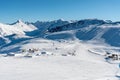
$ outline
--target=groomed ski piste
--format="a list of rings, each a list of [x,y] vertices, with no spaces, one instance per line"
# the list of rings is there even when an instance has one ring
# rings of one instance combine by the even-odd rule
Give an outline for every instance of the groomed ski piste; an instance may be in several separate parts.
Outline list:
[[[95,43],[91,41],[89,42],[85,42],[78,40],[65,40],[57,41],[49,40],[38,38],[34,39],[32,39],[27,41],[23,41],[22,43],[15,44],[11,46],[4,48],[5,49],[11,49],[14,47],[20,47],[20,48],[25,51],[15,52],[12,53],[16,54],[12,56],[10,55],[7,56],[7,54],[1,54],[0,59],[0,80],[119,80],[119,65],[115,63],[112,64],[106,61],[105,59],[105,55],[106,51],[110,52],[109,51],[114,53],[115,50],[113,49],[117,49],[116,47],[112,47],[106,44]],[[32,53],[30,53],[32,57],[25,57],[27,53],[28,55],[29,53],[28,49],[38,49],[36,52]],[[43,52],[45,52],[45,54],[40,54]],[[74,53],[74,55],[70,55],[73,53]],[[40,55],[35,55],[38,54]]]

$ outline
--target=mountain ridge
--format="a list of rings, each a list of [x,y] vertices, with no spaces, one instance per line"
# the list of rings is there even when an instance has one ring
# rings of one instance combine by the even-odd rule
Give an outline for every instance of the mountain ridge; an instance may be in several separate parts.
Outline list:
[[[67,21],[59,19],[59,20],[44,22],[42,22],[38,21],[33,23],[29,22],[25,22],[21,20],[16,21],[15,23],[9,24],[4,24],[0,23],[0,49],[5,49],[3,48],[8,47],[14,45],[18,43],[22,43],[24,41],[37,38],[43,38],[45,39],[58,41],[63,40],[73,40],[73,41],[77,39],[77,40],[84,41],[96,41],[104,43],[112,46],[119,47],[120,45],[120,22],[104,21],[105,20],[93,19],[87,19],[76,21]]]

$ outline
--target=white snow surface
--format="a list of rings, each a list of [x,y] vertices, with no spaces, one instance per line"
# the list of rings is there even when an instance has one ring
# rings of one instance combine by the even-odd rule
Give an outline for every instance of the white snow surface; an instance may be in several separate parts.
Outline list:
[[[3,80],[120,80],[116,77],[115,77],[118,71],[118,65],[116,64],[110,64],[105,61],[104,57],[100,54],[101,55],[91,53],[87,50],[92,50],[93,48],[97,48],[102,49],[110,46],[105,45],[95,45],[87,43],[84,43],[80,41],[63,41],[59,42],[50,40],[46,40],[38,38],[27,41],[25,41],[26,44],[23,43],[22,45],[18,44],[14,45],[15,46],[19,46],[22,48],[20,49],[38,48],[42,51],[51,52],[49,53],[54,53],[54,55],[43,55],[36,57],[30,58],[26,58],[22,56],[7,57],[3,57],[1,54],[0,61],[0,66],[1,64],[0,71],[0,79]],[[66,54],[69,52],[75,51],[73,50],[77,51],[75,52],[76,56],[61,56],[61,54]],[[57,50],[54,49],[57,48]],[[9,46],[8,48],[10,48]]]
[[[13,44],[12,43],[7,45],[7,43],[10,43],[11,41],[10,39],[5,37],[11,35],[15,34],[15,36],[11,37],[19,41],[19,39],[22,40],[22,38],[28,38],[32,36],[27,36],[25,32],[33,31],[37,29],[36,27],[31,24],[26,24],[22,21],[20,20],[13,24],[12,25],[4,24],[0,23],[0,37],[5,40],[6,44],[5,46],[3,43],[3,49],[1,46],[0,50],[1,52],[5,52],[7,53],[12,52],[16,54],[17,55],[12,57],[8,56],[6,57],[2,54],[0,54],[0,80],[120,80],[120,77],[117,75],[120,75],[120,71],[118,65],[119,64],[111,64],[106,61],[104,56],[106,52],[113,52],[111,53],[117,52],[114,50],[120,50],[120,48],[118,47],[112,47],[109,45],[105,43],[104,39],[101,39],[102,35],[109,29],[107,28],[119,28],[120,26],[115,25],[107,26],[108,25],[96,26],[102,28],[102,29],[97,31],[99,34],[95,36],[92,40],[88,41],[81,41],[77,39],[75,34],[78,30],[77,29],[73,30],[59,32],[53,33],[45,33],[44,38],[44,39],[38,38],[40,37],[35,37],[31,39],[23,41]],[[46,55],[34,56],[31,58],[27,58],[23,56],[28,52],[22,54],[22,52],[20,55],[19,49],[22,50],[36,49],[40,50],[34,53],[47,52],[48,54]],[[80,30],[87,31],[89,31],[93,28],[91,26]],[[58,40],[49,40],[46,38],[49,37],[55,39],[57,35]],[[75,53],[75,56],[70,55],[67,53]],[[34,34],[34,31],[33,33],[30,34]]]
[[[23,22],[20,20],[19,21],[12,25],[6,24],[4,24],[0,23],[0,36],[6,36],[14,34],[18,34],[21,35],[25,34],[25,30],[27,32],[28,31],[32,31],[38,29],[36,27],[32,25],[28,25]]]
[[[116,72],[116,66],[110,64],[105,62],[99,62],[93,61],[93,62],[85,60],[81,60],[80,57],[68,56],[70,57],[56,56],[39,56],[41,57],[27,59],[25,58],[17,58],[9,57],[3,58],[5,57],[0,58],[0,66],[1,64],[0,71],[0,79],[3,80],[116,80],[118,79],[114,77]]]
[[[24,34],[24,32],[20,30],[15,27],[8,25],[0,23],[0,35],[5,36],[15,34]]]

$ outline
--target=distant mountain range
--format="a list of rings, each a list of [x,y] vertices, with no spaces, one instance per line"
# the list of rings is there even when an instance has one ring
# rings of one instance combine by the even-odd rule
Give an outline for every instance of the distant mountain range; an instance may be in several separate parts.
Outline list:
[[[13,45],[19,43],[23,41],[32,39],[37,38],[43,38],[53,40],[74,40],[76,39],[84,41],[96,41],[106,43],[112,46],[120,47],[120,22],[113,22],[109,20],[106,21],[97,19],[87,19],[76,21],[65,21],[61,19],[58,20],[52,21],[41,22],[43,21],[38,21],[34,23],[26,22],[22,22],[24,21],[19,20],[11,24],[4,24],[0,23],[0,49],[2,49],[11,45]]]

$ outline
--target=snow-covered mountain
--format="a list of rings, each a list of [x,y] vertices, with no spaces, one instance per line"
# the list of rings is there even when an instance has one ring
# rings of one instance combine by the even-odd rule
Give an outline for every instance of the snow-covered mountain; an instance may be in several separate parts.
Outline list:
[[[19,20],[18,21],[12,24],[4,24],[0,23],[0,46],[4,45],[8,43],[14,42],[15,39],[20,39],[21,38],[28,37],[26,34],[26,32],[28,32],[36,30],[37,28],[31,24],[29,25],[25,24],[23,21]]]
[[[5,48],[6,47],[12,46],[16,44],[21,43],[24,41],[33,39],[37,38],[41,38],[53,40],[59,40],[57,41],[64,40],[72,40],[93,41],[99,43],[106,44],[118,47],[120,46],[120,23],[118,22],[107,21],[95,19],[86,19],[78,21],[67,21],[60,19],[59,20],[51,21],[47,21],[41,22],[43,21],[38,21],[34,23],[26,22],[21,21],[23,20],[19,20],[14,23],[10,24],[4,24],[0,23],[0,48],[1,50]],[[16,49],[17,52],[20,49]],[[1,54],[3,52],[2,50]]]
[[[14,23],[9,25],[10,24],[4,24],[0,23],[0,36],[5,36],[15,34],[21,34],[19,35],[24,34],[25,34],[25,32],[36,30],[37,28],[31,24],[32,25],[28,25],[23,22],[20,20],[18,20],[18,21]]]
[[[71,23],[71,22],[75,22],[73,21],[65,21],[61,19],[53,21],[48,21],[44,22],[38,21],[34,23],[24,22],[21,20],[19,20],[11,24],[2,24],[1,22],[0,27],[0,47],[2,48],[13,45],[26,40],[32,39],[38,37],[39,37],[43,38],[45,34],[45,33],[48,29],[48,28],[52,27],[52,28],[56,26],[59,26]]]
[[[0,69],[1,73],[0,74],[0,78],[3,80],[17,80],[15,79],[24,80],[49,80],[47,79],[54,80],[107,80],[119,80],[120,76],[120,70],[119,72],[120,67],[118,67],[118,64],[109,64],[106,58],[106,53],[119,53],[120,49],[119,47],[120,45],[120,23],[118,22],[114,22],[95,19],[88,19],[77,21],[66,21],[59,19],[61,20],[50,21],[44,22],[38,21],[34,23],[24,22],[20,20],[14,23],[10,24],[4,24],[0,23],[0,65],[2,65]],[[25,59],[28,58],[30,59]]]
[[[59,37],[56,35],[61,35],[62,37],[62,33],[65,38],[68,37],[69,39],[69,35],[71,38],[70,34],[71,35],[75,38],[79,39],[80,40],[86,41],[93,40],[101,41],[109,44],[113,46],[118,46],[119,48],[120,44],[120,23],[118,22],[111,22],[95,19],[84,19],[86,20],[81,20],[77,22],[68,24],[67,25],[59,26],[56,27],[48,30],[48,31],[54,35],[49,34],[51,35],[47,37],[53,40],[53,36],[55,40],[56,39]],[[65,35],[66,33],[66,37]]]

